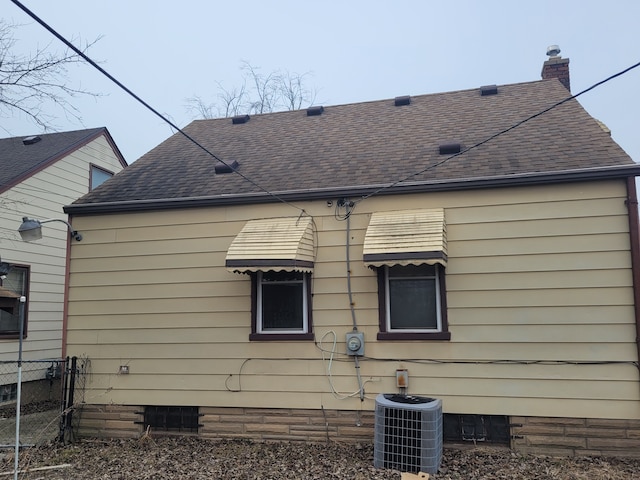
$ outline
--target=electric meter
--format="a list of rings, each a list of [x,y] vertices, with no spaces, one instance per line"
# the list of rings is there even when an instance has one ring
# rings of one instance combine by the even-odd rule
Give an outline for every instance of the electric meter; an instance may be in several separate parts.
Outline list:
[[[364,334],[361,332],[351,332],[346,334],[346,340],[347,354],[353,356],[360,356],[364,355]]]

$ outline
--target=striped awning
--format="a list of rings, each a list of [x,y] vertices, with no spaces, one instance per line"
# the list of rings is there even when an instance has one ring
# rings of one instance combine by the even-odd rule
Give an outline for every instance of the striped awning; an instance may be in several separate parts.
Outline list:
[[[227,252],[225,266],[230,271],[239,273],[261,271],[294,271],[309,272],[313,270],[315,254],[314,247],[314,230],[312,217],[296,217],[274,218],[248,221],[232,242]]]
[[[365,236],[363,252],[363,259],[366,266],[373,267],[400,265],[440,264],[446,267],[447,259],[446,228],[444,216],[444,209],[428,209],[382,212],[376,212],[372,214]]]

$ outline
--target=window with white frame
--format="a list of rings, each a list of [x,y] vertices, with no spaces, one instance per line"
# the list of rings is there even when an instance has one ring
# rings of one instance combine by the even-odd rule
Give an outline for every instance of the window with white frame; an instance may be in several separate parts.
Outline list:
[[[379,268],[380,328],[379,339],[402,339],[407,338],[424,339],[450,339],[447,325],[444,286],[444,267],[437,265],[383,266]]]
[[[252,334],[250,338],[254,340],[283,339],[307,339],[312,338],[310,295],[310,274],[306,273],[293,271],[289,272],[258,271],[253,277],[254,284],[253,309]]]

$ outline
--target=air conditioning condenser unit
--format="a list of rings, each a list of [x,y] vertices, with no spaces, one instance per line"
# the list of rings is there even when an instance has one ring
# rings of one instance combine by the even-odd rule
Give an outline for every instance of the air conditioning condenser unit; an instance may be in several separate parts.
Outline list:
[[[442,401],[438,399],[417,396],[393,394],[379,394],[376,399],[374,445],[374,467],[379,468],[386,468],[395,469],[402,472],[423,472],[433,474],[437,473],[442,459],[443,445],[443,428]]]

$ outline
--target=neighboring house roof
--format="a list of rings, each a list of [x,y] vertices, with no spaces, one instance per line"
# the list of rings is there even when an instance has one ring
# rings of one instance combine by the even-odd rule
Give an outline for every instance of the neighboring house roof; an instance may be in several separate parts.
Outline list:
[[[89,193],[65,209],[69,214],[276,201],[271,192],[286,200],[322,198],[365,194],[408,177],[382,193],[411,192],[528,183],[628,176],[640,173],[640,169],[574,98],[471,151],[450,159],[439,153],[439,145],[459,141],[464,150],[564,100],[570,95],[557,79],[539,81],[499,86],[497,94],[484,96],[476,89],[411,97],[410,105],[396,106],[393,99],[326,107],[320,115],[308,116],[306,109],[252,116],[247,123],[234,123],[230,118],[193,121],[183,131],[227,164],[238,161],[238,173],[215,174],[216,160],[178,132],[132,164],[105,187]]]
[[[27,137],[16,137],[0,139],[0,194],[16,185],[65,156],[80,148],[101,135],[105,135],[123,166],[127,165],[111,136],[105,127],[65,132],[34,135]]]

